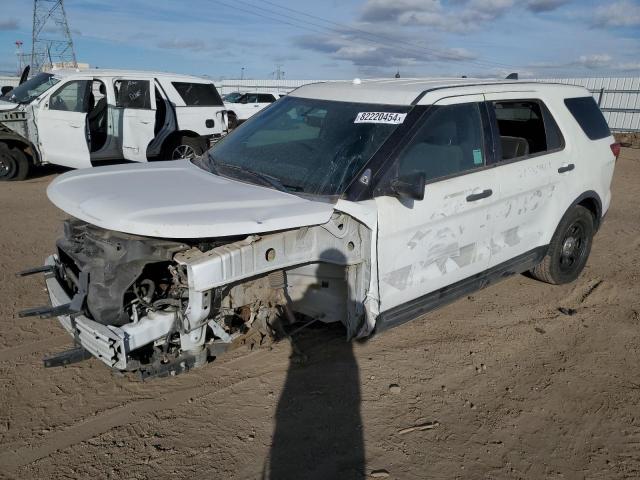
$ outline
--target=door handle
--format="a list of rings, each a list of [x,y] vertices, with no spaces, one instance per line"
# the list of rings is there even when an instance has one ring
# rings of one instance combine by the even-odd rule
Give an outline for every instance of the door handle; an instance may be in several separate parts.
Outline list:
[[[558,173],[564,173],[572,170],[576,167],[575,166],[574,164],[567,164],[569,165],[565,165],[559,168],[558,169]]]
[[[493,192],[492,191],[491,189],[486,189],[482,191],[483,192],[468,195],[466,198],[467,202],[471,202],[479,200],[491,196]]]
[[[142,120],[139,122],[146,125],[152,123],[149,121],[142,121]]]
[[[68,125],[72,128],[81,128],[81,125],[75,124],[70,124]]]

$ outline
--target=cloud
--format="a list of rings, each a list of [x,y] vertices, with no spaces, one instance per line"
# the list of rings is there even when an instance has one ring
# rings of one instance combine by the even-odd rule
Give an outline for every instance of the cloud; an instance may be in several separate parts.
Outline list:
[[[19,21],[13,18],[9,18],[7,19],[1,19],[0,22],[0,31],[8,31],[17,30],[19,27]]]
[[[361,17],[363,21],[375,23],[380,22],[401,21],[401,17],[414,15],[435,14],[441,11],[442,7],[439,0],[368,0],[363,9]]]
[[[554,10],[570,2],[572,0],[528,0],[525,5],[528,10],[535,13],[545,12]]]
[[[640,4],[627,0],[619,0],[597,8],[593,17],[593,24],[598,27],[631,27],[640,26]]]
[[[612,57],[608,54],[592,54],[590,55],[584,55],[580,56],[576,64],[583,66],[589,69],[597,69],[610,66],[612,62]]]
[[[500,17],[514,5],[514,0],[458,0],[450,1],[445,9],[440,0],[368,0],[364,7],[360,19],[365,22],[378,23],[399,24],[405,26],[426,26],[452,32],[464,32],[480,28],[481,24],[492,21]]]
[[[171,40],[164,40],[157,43],[157,47],[164,49],[181,50],[200,51],[206,49],[206,44],[201,40],[197,39],[193,39],[181,40],[173,39]]]
[[[392,68],[404,66],[424,65],[435,62],[462,62],[476,59],[475,55],[462,48],[446,48],[438,49],[417,43],[415,38],[409,38],[390,31],[379,32],[379,43],[373,42],[368,33],[356,30],[345,30],[331,36],[317,35],[307,35],[295,37],[293,41],[297,47],[325,54],[335,61],[347,61],[359,67]]]
[[[640,62],[634,61],[621,61],[607,53],[598,53],[596,54],[587,54],[579,56],[576,60],[565,62],[539,62],[528,65],[527,68],[538,72],[542,71],[546,72],[553,71],[557,74],[566,74],[560,72],[575,72],[576,67],[593,71],[610,72],[618,71],[625,72],[633,72],[640,71]],[[543,76],[548,73],[542,73]]]

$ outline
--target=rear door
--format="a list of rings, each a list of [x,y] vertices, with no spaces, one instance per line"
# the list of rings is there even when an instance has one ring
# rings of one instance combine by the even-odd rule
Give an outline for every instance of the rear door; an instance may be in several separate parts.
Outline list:
[[[87,116],[91,85],[92,80],[72,80],[58,87],[42,104],[37,114],[36,125],[38,132],[39,147],[44,162],[75,168],[82,168],[91,167],[90,156],[87,135]]]
[[[141,162],[147,162],[147,148],[155,135],[154,131],[156,112],[155,95],[151,94],[151,80],[144,80],[125,78],[114,80],[114,88],[116,100],[116,108],[120,110],[121,126],[119,130],[121,134],[122,155],[124,159]]]
[[[495,173],[500,185],[499,205],[494,219],[494,232],[492,237],[490,266],[494,266],[530,252],[548,243],[557,224],[558,212],[567,208],[566,193],[554,179],[559,176],[557,171],[565,159],[564,142],[561,133],[543,101],[539,99],[523,97],[522,91],[486,94],[488,106],[494,117],[493,129],[498,151]]]
[[[490,252],[491,218],[498,196],[499,186],[492,169],[486,166],[487,152],[483,119],[484,98],[481,94],[462,97],[453,97],[440,102],[428,110],[426,118],[398,157],[396,168],[398,177],[422,171],[426,175],[427,183],[423,200],[409,200],[386,196],[375,198],[378,214],[378,259],[381,311],[385,311],[428,294],[488,269]]]

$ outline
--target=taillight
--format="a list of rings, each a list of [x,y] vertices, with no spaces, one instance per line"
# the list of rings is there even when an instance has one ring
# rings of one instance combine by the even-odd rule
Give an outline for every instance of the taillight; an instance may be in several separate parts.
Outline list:
[[[614,155],[616,159],[618,158],[621,150],[621,146],[620,143],[614,143],[610,145],[611,150]]]

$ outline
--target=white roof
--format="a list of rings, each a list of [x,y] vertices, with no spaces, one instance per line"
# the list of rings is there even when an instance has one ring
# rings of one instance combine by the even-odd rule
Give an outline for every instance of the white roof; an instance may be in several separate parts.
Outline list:
[[[509,91],[536,92],[553,91],[558,94],[560,89],[569,96],[590,95],[587,90],[582,87],[571,86],[562,84],[549,84],[519,80],[511,80],[460,78],[435,78],[431,79],[407,79],[361,80],[325,82],[304,85],[289,93],[290,96],[327,100],[397,105],[430,104],[445,96],[460,95],[467,95]]]
[[[106,69],[93,68],[89,69],[55,69],[49,72],[57,77],[63,78],[70,77],[129,77],[134,76],[160,78],[165,78],[177,80],[183,80],[203,82],[209,82],[213,83],[213,80],[195,76],[165,72],[116,69]]]

